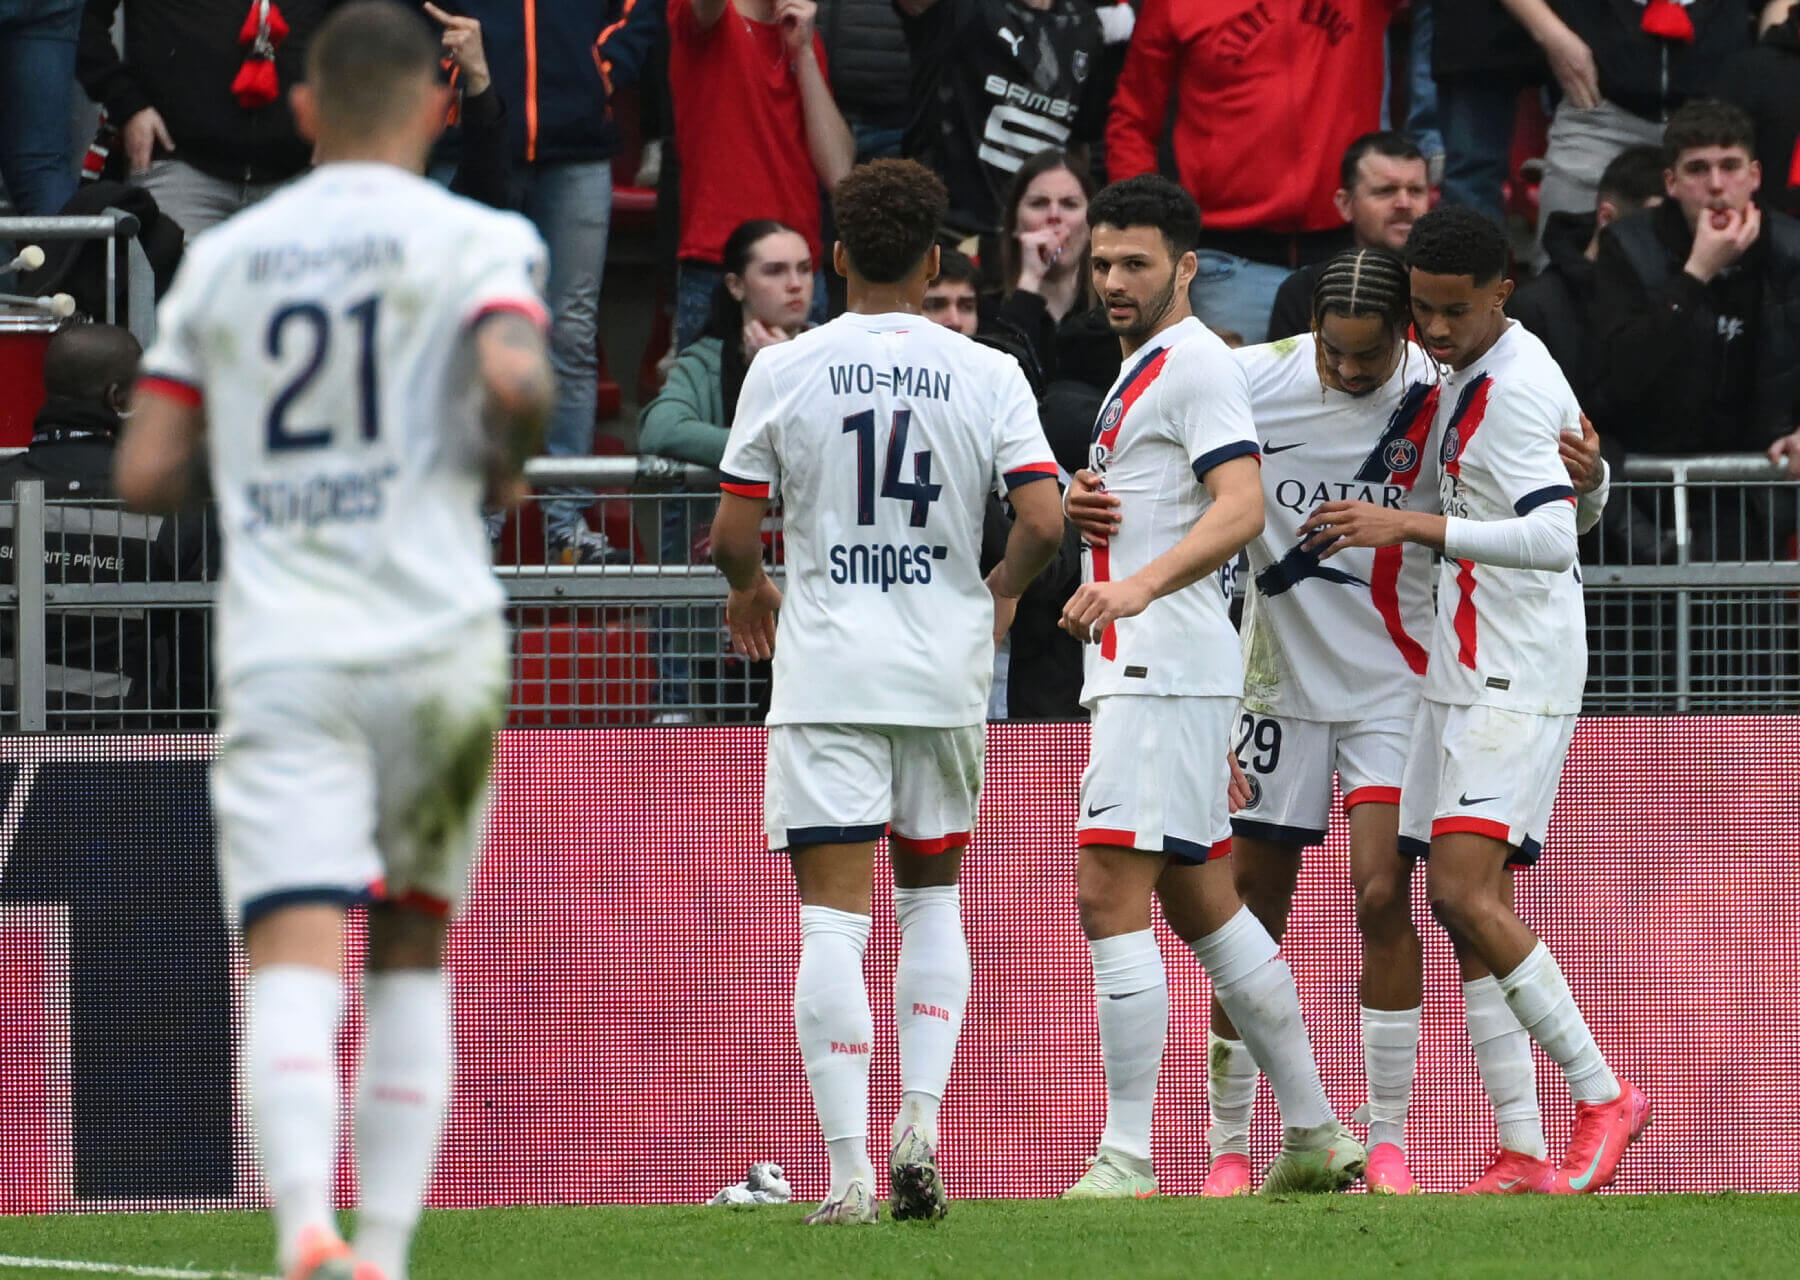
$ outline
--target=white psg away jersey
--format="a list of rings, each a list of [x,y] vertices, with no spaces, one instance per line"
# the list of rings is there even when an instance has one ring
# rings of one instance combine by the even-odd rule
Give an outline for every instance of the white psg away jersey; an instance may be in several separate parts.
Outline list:
[[[783,505],[786,579],[775,648],[770,723],[852,723],[954,727],[984,721],[993,666],[993,606],[978,566],[987,495],[1058,475],[1029,386],[1014,359],[914,314],[845,314],[786,343],[761,349],[747,373],[721,467],[723,489],[741,496],[778,498]]]
[[[1437,462],[1429,440],[1437,398],[1436,370],[1422,351],[1412,346],[1385,385],[1362,397],[1324,388],[1316,371],[1316,339],[1308,334],[1233,352],[1249,381],[1252,410],[1261,437],[1266,526],[1249,548],[1250,575],[1244,632],[1246,709],[1328,722],[1411,718],[1420,696],[1433,623],[1431,551],[1419,546],[1347,549],[1322,562],[1317,553],[1303,550],[1296,530],[1313,508],[1332,500],[1361,500],[1393,508],[1437,511]]]
[[[225,541],[217,660],[225,680],[254,668],[299,662],[349,664],[388,661],[437,644],[448,628],[503,605],[479,508],[484,480],[480,393],[470,340],[473,322],[493,310],[516,309],[543,324],[544,245],[525,219],[478,205],[391,165],[329,164],[195,239],[158,313],[159,338],[143,361],[150,388],[204,406],[212,479]]]
[[[1505,568],[1445,558],[1438,587],[1437,624],[1424,697],[1445,703],[1491,705],[1531,714],[1562,715],[1579,711],[1587,664],[1585,618],[1578,566],[1559,572]],[[1440,443],[1442,511],[1447,515],[1488,522],[1519,516],[1544,503],[1577,499],[1558,449],[1562,431],[1579,432],[1579,405],[1565,378],[1542,342],[1514,320],[1493,347],[1468,368],[1447,375],[1439,396],[1436,437]]]
[[[1102,408],[1090,450],[1090,467],[1101,475],[1106,490],[1121,500],[1121,526],[1106,546],[1086,549],[1083,578],[1088,581],[1115,581],[1127,578],[1181,541],[1212,505],[1202,480],[1207,472],[1225,461],[1258,453],[1246,379],[1224,342],[1191,316],[1161,333],[1127,359]],[[1110,694],[1240,697],[1244,686],[1238,638],[1230,622],[1220,577],[1209,576],[1151,603],[1142,614],[1113,623],[1096,644],[1085,645],[1084,706]]]

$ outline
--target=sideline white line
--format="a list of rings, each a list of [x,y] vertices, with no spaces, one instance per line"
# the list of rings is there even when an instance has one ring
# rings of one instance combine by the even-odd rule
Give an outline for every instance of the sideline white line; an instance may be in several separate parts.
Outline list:
[[[91,1273],[144,1277],[150,1280],[274,1280],[274,1278],[234,1271],[213,1271],[144,1266],[119,1263],[0,1255],[0,1267],[54,1271]]]

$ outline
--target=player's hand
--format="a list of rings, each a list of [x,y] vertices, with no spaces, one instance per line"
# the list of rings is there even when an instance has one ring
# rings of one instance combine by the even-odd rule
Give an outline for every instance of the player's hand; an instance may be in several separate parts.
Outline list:
[[[1228,751],[1227,756],[1229,769],[1228,798],[1228,813],[1235,813],[1250,803],[1251,797],[1250,785],[1235,754]]]
[[[1790,476],[1800,476],[1800,428],[1792,433],[1777,440],[1769,447],[1767,454],[1773,464],[1786,470]]]
[[[1572,483],[1579,493],[1587,494],[1598,489],[1606,473],[1600,454],[1600,438],[1588,416],[1584,412],[1580,417],[1581,432],[1564,431],[1559,438],[1559,452]]]
[[[1010,629],[1016,616],[1018,597],[1005,595],[997,584],[1001,568],[997,565],[986,577],[985,583],[994,601],[994,622],[993,635],[995,646],[999,645]]]
[[[1596,63],[1591,48],[1573,31],[1564,26],[1562,31],[1544,47],[1552,72],[1573,107],[1584,110],[1597,107],[1601,100]]]
[[[471,17],[452,14],[429,2],[424,4],[424,11],[443,26],[442,46],[445,56],[449,57],[462,72],[464,91],[471,96],[484,92],[491,83],[491,76],[486,59],[479,21]]]
[[[1120,524],[1120,499],[1105,492],[1098,473],[1084,468],[1075,473],[1065,499],[1065,513],[1086,542],[1092,546],[1105,546]]]
[[[1302,548],[1319,552],[1319,559],[1323,561],[1350,547],[1377,547],[1397,545],[1406,541],[1410,531],[1409,513],[1360,501],[1334,501],[1322,504],[1310,513],[1296,532],[1302,537]]]
[[[775,19],[780,28],[790,58],[797,58],[811,49],[816,20],[817,7],[813,0],[777,0],[775,8]]]
[[[782,603],[782,593],[766,575],[759,575],[756,584],[746,590],[730,589],[726,604],[726,619],[735,650],[753,661],[765,661],[772,657],[776,634],[777,615]]]
[[[794,334],[777,326],[767,325],[754,318],[746,319],[742,332],[742,345],[746,363],[752,360],[758,352],[766,347],[790,340]]]
[[[1143,612],[1152,599],[1149,589],[1139,584],[1132,577],[1120,581],[1084,584],[1070,598],[1066,604],[1059,624],[1063,630],[1086,643],[1099,643],[1107,628],[1119,619],[1133,617]]]
[[[1703,211],[1696,225],[1693,244],[1684,268],[1686,272],[1705,283],[1739,261],[1760,236],[1761,214],[1758,205],[1751,204],[1744,210]]]
[[[486,481],[483,502],[484,507],[504,511],[511,511],[521,506],[531,495],[531,487],[524,477],[510,467],[504,469],[496,467],[490,469]]]
[[[122,135],[130,174],[140,174],[148,170],[158,146],[169,152],[175,151],[175,144],[160,113],[153,107],[146,107],[132,115],[123,126]]]
[[[1046,227],[1018,234],[1019,264],[1018,289],[1033,292],[1038,292],[1050,269],[1061,259],[1067,239],[1066,231],[1053,227]]]

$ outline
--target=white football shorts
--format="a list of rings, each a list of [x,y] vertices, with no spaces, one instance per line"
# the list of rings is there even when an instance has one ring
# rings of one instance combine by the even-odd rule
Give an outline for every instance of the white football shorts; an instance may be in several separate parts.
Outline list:
[[[1424,859],[1433,836],[1466,831],[1499,839],[1513,848],[1508,865],[1531,866],[1539,857],[1575,725],[1576,716],[1542,716],[1482,705],[1453,705],[1426,699],[1420,703],[1402,785],[1399,832],[1401,853]]]
[[[494,737],[505,716],[510,660],[506,625],[497,614],[455,631],[446,646],[383,664],[301,666],[250,671],[224,689],[220,751],[211,772],[224,901],[247,926],[279,907],[311,903],[353,905],[381,901],[446,916],[462,901],[479,842],[487,803]]]
[[[1229,816],[1227,751],[1238,700],[1232,697],[1111,695],[1095,699],[1090,734],[1090,759],[1079,784],[1078,844],[1110,845],[1169,855],[1186,863],[1200,863],[1230,854],[1232,829]]]
[[[1231,818],[1235,835],[1285,845],[1308,847],[1323,844],[1329,827],[1334,773],[1341,784],[1346,811],[1364,803],[1398,804],[1413,722],[1409,718],[1337,723],[1243,712],[1237,718],[1233,748],[1250,787],[1250,801]]]
[[[764,802],[765,831],[770,850],[825,843],[859,843],[890,834],[898,851],[933,855],[967,846],[978,811],[985,757],[986,724],[948,727],[810,724],[776,724],[768,728]]]

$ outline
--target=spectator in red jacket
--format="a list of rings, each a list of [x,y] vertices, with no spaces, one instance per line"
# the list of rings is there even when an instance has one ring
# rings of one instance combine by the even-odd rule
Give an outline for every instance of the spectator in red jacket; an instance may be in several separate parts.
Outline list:
[[[816,6],[813,0],[668,0],[671,90],[674,109],[676,149],[682,166],[676,327],[678,349],[698,336],[710,313],[714,290],[726,274],[721,263],[725,240],[747,218],[774,218],[802,234],[816,263],[827,261],[821,239],[821,186],[829,192],[853,167],[855,143],[828,85],[823,44],[814,31]],[[815,306],[825,297],[821,279],[814,292]]]
[[[1155,171],[1170,97],[1179,88],[1172,142],[1179,179],[1200,205],[1203,219],[1198,272],[1192,290],[1195,311],[1208,325],[1255,337],[1265,332],[1277,288],[1293,269],[1328,258],[1351,243],[1333,200],[1341,155],[1352,139],[1380,128],[1386,27],[1397,0],[1144,0],[1106,130],[1108,176],[1111,181]]]

